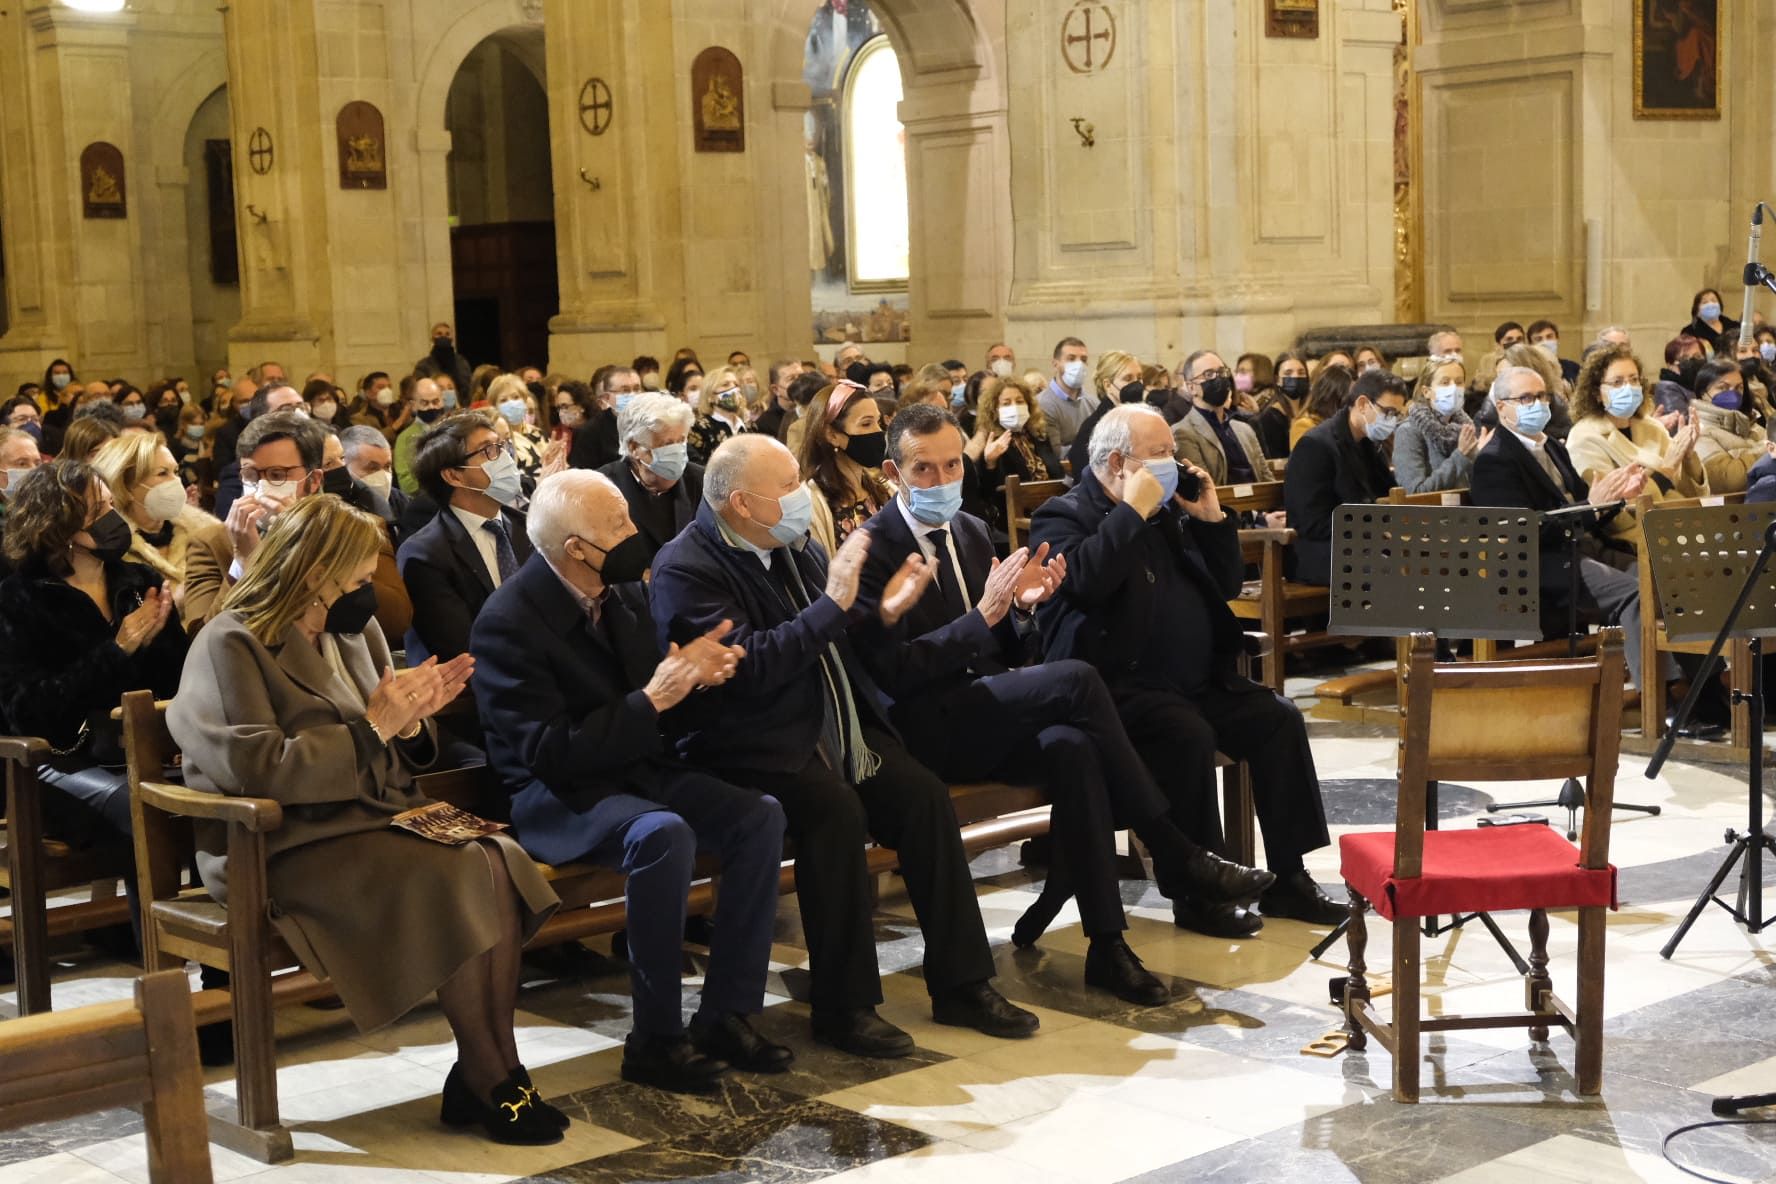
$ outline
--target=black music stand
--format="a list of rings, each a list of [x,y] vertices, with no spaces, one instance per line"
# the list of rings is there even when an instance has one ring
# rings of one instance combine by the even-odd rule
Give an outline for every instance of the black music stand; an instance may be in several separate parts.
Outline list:
[[[1531,640],[1540,638],[1540,522],[1534,511],[1505,508],[1438,506],[1346,505],[1335,511],[1329,632],[1340,635],[1399,637],[1430,630],[1439,639]],[[1439,927],[1437,917],[1425,917],[1424,934],[1435,937],[1478,917],[1522,973],[1529,973],[1526,964],[1488,913],[1455,916]],[[1431,781],[1426,791],[1426,828],[1438,829],[1438,785]],[[1349,922],[1343,921],[1311,951],[1316,960],[1342,936]]]
[[[1668,637],[1675,641],[1713,640],[1712,647],[1674,719],[1674,726],[1685,721],[1729,638],[1748,639],[1750,692],[1734,694],[1735,701],[1749,705],[1748,826],[1744,833],[1726,830],[1730,851],[1660,954],[1668,959],[1711,900],[1754,934],[1776,921],[1763,912],[1763,858],[1766,851],[1776,856],[1776,838],[1765,830],[1763,804],[1763,638],[1776,636],[1776,574],[1768,570],[1776,540],[1776,505],[1735,505],[1649,511],[1645,519],[1646,552],[1641,561],[1652,563]],[[1740,858],[1744,858],[1736,907],[1725,904],[1715,894]],[[1655,777],[1668,757],[1675,734],[1675,726],[1647,765],[1646,776]]]

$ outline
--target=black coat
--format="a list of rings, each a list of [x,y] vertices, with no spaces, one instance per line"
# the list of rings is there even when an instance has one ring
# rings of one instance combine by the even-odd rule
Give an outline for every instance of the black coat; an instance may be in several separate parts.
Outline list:
[[[1710,327],[1698,317],[1678,331],[1679,335],[1687,334],[1708,343],[1710,354],[1717,352],[1723,347],[1730,348],[1736,345],[1740,322],[1726,315],[1724,311],[1719,318],[1722,328],[1718,333]]]
[[[67,769],[124,763],[120,725],[109,718],[125,691],[149,689],[160,699],[175,695],[189,642],[175,607],[157,637],[130,656],[113,641],[122,620],[141,605],[149,589],[162,586],[161,576],[146,565],[118,561],[105,567],[114,619],[107,621],[86,594],[33,563],[0,581],[0,715],[9,733],[42,737],[55,749],[74,747],[84,724],[91,736],[78,752],[54,763]]]
[[[1563,444],[1548,438],[1543,446],[1563,478],[1558,488],[1520,439],[1510,431],[1501,428],[1475,457],[1470,477],[1470,500],[1474,506],[1508,507],[1547,512],[1588,500],[1589,488],[1571,462]],[[1563,630],[1570,593],[1570,549],[1564,528],[1557,522],[1543,522],[1539,536],[1541,612],[1544,623]]]
[[[1292,450],[1284,476],[1284,500],[1289,526],[1296,536],[1291,549],[1292,578],[1309,584],[1330,585],[1333,515],[1341,504],[1376,504],[1394,485],[1393,473],[1380,449],[1372,441],[1352,439],[1349,423],[1350,409],[1345,407],[1305,434]]]
[[[512,819],[522,845],[536,857],[555,864],[582,857],[633,811],[611,815],[595,808],[613,795],[627,793],[646,798],[663,777],[680,768],[662,740],[659,715],[642,691],[661,659],[642,584],[612,586],[601,607],[610,635],[597,628],[543,557],[534,554],[514,577],[493,593],[474,622],[469,646],[478,663],[472,683],[489,761],[512,800]]]
[[[664,495],[658,495],[646,489],[636,477],[628,459],[618,459],[597,470],[616,484],[628,504],[631,517],[646,544],[650,561],[664,545],[688,527],[694,520],[702,500],[704,466],[689,463],[679,481]],[[674,526],[669,534],[661,535],[653,526],[653,515],[646,512],[663,496],[670,501]]]
[[[481,555],[454,511],[438,511],[429,523],[401,544],[396,558],[413,606],[413,620],[405,639],[406,657],[413,666],[434,655],[445,661],[468,651],[473,622],[495,587]],[[510,508],[500,511],[517,561],[522,565],[532,552],[524,515]]]
[[[572,468],[598,469],[619,459],[621,452],[617,436],[617,416],[614,410],[602,410],[594,413],[588,421],[575,429],[569,451],[568,464]]]
[[[838,647],[861,719],[891,728],[883,697],[854,653],[847,633],[853,617],[824,594],[828,559],[819,544],[810,539],[800,548],[778,548],[773,554],[789,557],[812,600],[809,608],[796,613],[777,582],[753,552],[730,547],[721,534],[714,511],[703,504],[693,525],[660,550],[650,576],[650,603],[659,645],[706,632],[726,618],[736,626],[728,641],[745,649],[735,677],[723,685],[691,696],[666,721],[680,755],[700,765],[792,773],[804,767],[819,743],[825,711],[825,678],[820,660],[830,646]]]
[[[1091,662],[1111,684],[1136,667],[1155,630],[1164,629],[1181,581],[1190,581],[1208,608],[1214,652],[1206,657],[1212,679],[1222,686],[1247,685],[1234,668],[1244,649],[1243,629],[1226,604],[1242,587],[1244,568],[1235,516],[1229,513],[1220,524],[1207,524],[1183,514],[1172,505],[1145,521],[1129,506],[1112,501],[1089,469],[1069,492],[1044,503],[1033,514],[1029,541],[1034,548],[1044,543],[1067,560],[1067,575],[1057,594],[1036,612],[1046,656],[1049,660],[1076,658]],[[1175,563],[1146,568],[1136,542],[1146,530],[1164,534]]]

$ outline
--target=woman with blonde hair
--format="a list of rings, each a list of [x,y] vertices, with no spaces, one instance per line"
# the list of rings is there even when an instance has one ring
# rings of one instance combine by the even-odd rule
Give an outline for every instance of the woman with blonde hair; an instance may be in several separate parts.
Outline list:
[[[1463,409],[1466,386],[1466,369],[1459,358],[1451,358],[1423,368],[1418,375],[1407,417],[1394,434],[1392,454],[1396,483],[1410,493],[1464,489],[1469,485],[1474,455],[1490,440],[1493,428],[1479,429]]]
[[[800,471],[813,503],[811,533],[833,555],[845,539],[891,500],[896,490],[878,471],[885,456],[886,437],[877,400],[864,386],[844,380],[821,389],[810,402],[805,415],[809,423],[801,444]]]
[[[304,497],[279,514],[216,616],[194,640],[167,723],[183,754],[186,785],[200,791],[274,798],[285,806],[284,823],[266,836],[268,889],[276,928],[309,971],[330,982],[361,1031],[391,1024],[434,992],[456,1039],[458,1058],[444,1084],[441,1118],[450,1126],[480,1125],[498,1143],[558,1142],[568,1120],[540,1099],[518,1057],[513,1032],[520,949],[559,903],[530,858],[505,835],[434,841],[394,825],[401,813],[430,804],[413,780],[437,755],[437,733],[431,717],[462,690],[474,668],[470,655],[394,673],[384,637],[375,620],[374,575],[383,523],[329,494]],[[198,871],[213,897],[226,902],[228,866],[218,827],[198,832]]]
[[[151,567],[167,582],[186,629],[194,632],[210,614],[214,592],[201,604],[188,604],[185,585],[187,553],[194,546],[206,550],[215,569],[226,571],[233,560],[233,548],[225,527],[219,520],[191,505],[171,450],[154,434],[130,433],[108,441],[91,459],[92,466],[111,491],[114,507],[131,526],[130,547],[123,559]]]
[[[740,371],[735,367],[719,366],[702,375],[702,384],[695,403],[696,416],[687,438],[691,461],[704,466],[718,445],[732,436],[752,430],[747,420],[748,402],[741,380]]]
[[[1692,409],[1673,435],[1652,415],[1654,408],[1643,387],[1645,371],[1628,346],[1595,350],[1582,364],[1572,401],[1573,424],[1566,445],[1570,459],[1582,479],[1590,485],[1617,468],[1638,467],[1647,477],[1643,492],[1657,502],[1669,497],[1697,497],[1710,493],[1705,466],[1696,449],[1701,427]],[[1633,544],[1635,515],[1618,514],[1607,528],[1614,537]]]
[[[535,479],[543,465],[548,442],[541,431],[531,423],[531,395],[526,384],[517,374],[505,373],[494,377],[487,387],[487,399],[510,428],[510,440],[514,459],[523,473]]]

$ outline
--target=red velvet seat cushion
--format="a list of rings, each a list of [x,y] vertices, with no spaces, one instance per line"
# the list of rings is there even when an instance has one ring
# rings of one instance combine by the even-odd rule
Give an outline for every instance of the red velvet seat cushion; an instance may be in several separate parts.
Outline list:
[[[1340,837],[1341,873],[1346,883],[1367,899],[1384,919],[1537,908],[1560,909],[1593,906],[1617,907],[1615,867],[1589,871],[1578,866],[1579,851],[1547,825],[1527,824],[1503,827],[1426,832],[1422,876],[1410,880],[1393,877],[1395,836],[1392,832],[1364,832]]]

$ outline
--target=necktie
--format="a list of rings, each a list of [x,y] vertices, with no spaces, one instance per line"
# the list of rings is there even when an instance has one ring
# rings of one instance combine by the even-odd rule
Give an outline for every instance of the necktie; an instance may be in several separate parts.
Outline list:
[[[518,565],[515,554],[502,519],[496,517],[485,522],[482,528],[494,536],[498,580],[501,585],[517,573]]]
[[[951,619],[962,616],[966,610],[955,569],[950,559],[947,530],[942,528],[929,531],[926,536],[934,548],[934,560],[937,566],[936,584]]]

